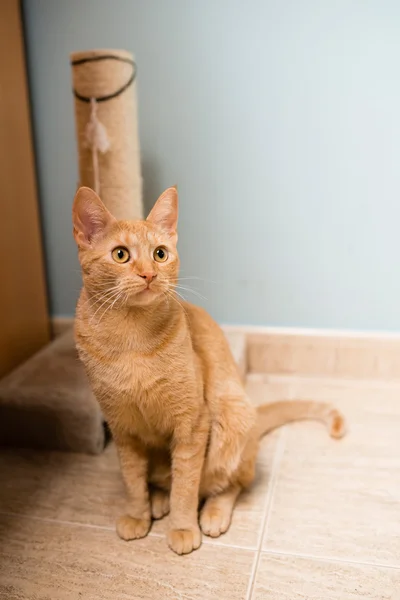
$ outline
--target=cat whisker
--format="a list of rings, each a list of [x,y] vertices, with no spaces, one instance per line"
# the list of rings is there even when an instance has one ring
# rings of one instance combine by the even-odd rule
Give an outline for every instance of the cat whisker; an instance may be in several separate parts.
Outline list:
[[[120,289],[118,289],[110,296],[106,298],[106,300],[100,305],[92,316],[90,320],[90,323],[92,323],[96,315],[107,302],[112,302],[112,301],[116,295],[117,296],[120,292]]]
[[[190,292],[192,293],[201,299],[207,301],[208,299],[197,291],[191,288],[177,284],[168,284],[170,289],[178,290],[178,289],[183,291],[186,292]]]
[[[113,301],[104,311],[100,317],[99,321],[98,321],[97,325],[100,325],[101,322],[107,312],[114,307],[115,303],[121,298],[124,293],[123,291],[120,291],[116,298]]]
[[[116,287],[110,289],[105,292],[101,292],[90,297],[84,302],[83,306],[84,306],[89,303],[91,304],[92,308],[93,308],[99,303],[103,300],[105,300],[108,296],[112,296],[114,292],[118,290],[119,288],[118,286],[114,286]],[[96,300],[92,301],[94,297],[95,299]]]
[[[171,291],[167,290],[163,293],[168,297],[169,297],[173,300],[178,303],[178,304],[183,310],[186,316],[187,316],[187,312],[185,308],[182,304],[174,295]]]
[[[89,300],[105,294],[117,288],[118,286],[118,284],[111,287],[108,287],[105,289],[100,290],[90,296],[89,295]]]
[[[180,277],[180,275],[178,279],[179,281],[190,280],[196,280],[204,282],[208,282],[216,284],[220,283],[220,282],[196,276],[190,276]]]
[[[116,284],[115,286],[109,287],[108,287],[105,289],[98,290],[98,291],[90,295],[87,296],[89,297],[85,300],[85,304],[90,301],[101,296],[118,287]]]
[[[187,287],[179,285],[177,285],[176,284],[175,289],[177,288],[181,290],[193,293],[193,294],[202,299],[207,301],[208,299],[197,291]]]
[[[175,290],[175,292],[183,301],[187,301],[186,300],[179,292]]]
[[[118,292],[115,292],[117,293],[113,296],[109,298],[100,305],[95,312],[91,317],[89,322],[91,325],[94,321],[98,320],[96,318],[97,313],[105,306],[107,307],[106,305],[110,305],[111,303],[118,294]]]
[[[180,297],[185,301],[187,300],[176,290],[176,286],[167,283],[167,290],[169,294],[173,296],[174,294],[174,293],[178,295]]]
[[[129,300],[130,295],[128,291],[126,291],[125,294],[123,301],[123,304],[127,304],[128,298]]]

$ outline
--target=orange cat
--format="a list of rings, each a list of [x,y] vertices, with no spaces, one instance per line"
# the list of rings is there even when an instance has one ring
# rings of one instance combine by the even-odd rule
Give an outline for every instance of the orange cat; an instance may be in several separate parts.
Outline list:
[[[292,420],[312,418],[323,421],[334,438],[344,434],[344,419],[332,406],[310,401],[284,401],[255,408],[247,397],[223,332],[203,309],[177,299],[174,291],[179,269],[177,241],[178,198],[176,188],[170,188],[161,195],[146,221],[130,222],[115,220],[92,189],[80,188],[75,197],[73,209],[74,236],[78,246],[84,286],[78,303],[76,321],[76,342],[93,390],[111,430],[119,453],[121,468],[130,499],[129,513],[118,520],[117,531],[121,538],[129,540],[146,536],[150,529],[152,517],[157,519],[170,512],[168,544],[178,554],[189,553],[201,545],[201,532],[216,538],[228,529],[237,495],[253,481],[259,438],[268,431]],[[199,518],[199,499],[205,499]]]

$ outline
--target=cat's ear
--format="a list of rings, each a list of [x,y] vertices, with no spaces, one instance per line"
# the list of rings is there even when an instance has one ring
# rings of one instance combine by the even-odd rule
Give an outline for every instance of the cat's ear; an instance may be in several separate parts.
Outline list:
[[[73,204],[73,229],[74,237],[78,247],[89,247],[94,237],[106,231],[110,225],[116,221],[116,220],[106,208],[96,193],[91,189],[87,187],[80,187],[75,196]]]
[[[161,194],[147,218],[147,221],[159,227],[167,233],[171,237],[177,237],[178,207],[178,194],[176,186],[169,188]]]

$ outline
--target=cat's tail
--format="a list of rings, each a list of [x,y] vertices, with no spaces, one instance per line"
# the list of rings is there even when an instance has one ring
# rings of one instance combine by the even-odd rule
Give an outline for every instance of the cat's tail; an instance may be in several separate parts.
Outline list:
[[[331,437],[336,438],[340,438],[344,436],[346,432],[346,426],[344,417],[339,411],[330,404],[308,400],[284,400],[258,406],[257,410],[258,416],[257,423],[259,435],[261,437],[270,431],[291,422],[301,420],[315,420],[323,422],[327,427]]]

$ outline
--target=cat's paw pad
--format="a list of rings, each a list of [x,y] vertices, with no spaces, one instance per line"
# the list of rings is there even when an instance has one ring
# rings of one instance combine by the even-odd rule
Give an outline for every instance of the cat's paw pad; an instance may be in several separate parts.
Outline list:
[[[169,513],[170,508],[169,501],[169,494],[162,490],[154,490],[151,495],[151,511],[153,519],[160,519]]]
[[[180,555],[189,553],[198,548],[201,544],[201,532],[198,526],[188,529],[171,529],[167,535],[168,546],[175,552]]]
[[[224,511],[219,508],[213,507],[208,508],[205,506],[201,513],[200,520],[200,525],[201,529],[205,535],[216,538],[227,531],[229,527],[231,518],[230,512]]]
[[[150,520],[143,519],[139,519],[132,517],[128,515],[124,515],[119,518],[116,526],[117,532],[120,538],[127,541],[142,538],[146,536],[149,532],[151,523]]]

